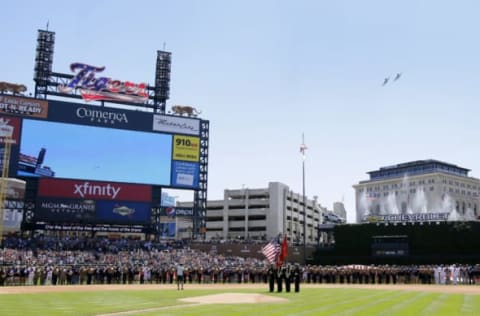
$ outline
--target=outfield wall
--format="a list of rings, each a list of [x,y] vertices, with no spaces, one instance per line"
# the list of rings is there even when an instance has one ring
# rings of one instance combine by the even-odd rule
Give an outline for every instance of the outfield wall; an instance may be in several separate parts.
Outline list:
[[[409,223],[393,225],[377,224],[363,224],[341,225],[334,228],[335,243],[333,247],[321,248],[314,253],[314,262],[318,264],[416,264],[476,263],[480,262],[480,222],[459,222],[419,223]],[[407,236],[408,240],[409,251],[407,255],[376,256],[372,255],[372,240],[374,236]]]

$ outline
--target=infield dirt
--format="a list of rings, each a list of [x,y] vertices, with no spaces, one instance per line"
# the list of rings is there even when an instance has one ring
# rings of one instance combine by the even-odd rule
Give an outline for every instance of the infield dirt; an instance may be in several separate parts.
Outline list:
[[[79,285],[45,286],[24,286],[0,287],[0,294],[44,293],[52,292],[99,291],[132,290],[177,290],[176,284],[131,284],[127,285]],[[387,290],[399,290],[428,292],[455,293],[463,294],[480,295],[480,286],[476,285],[434,285],[412,284],[382,284],[378,285],[358,284],[302,284],[300,288],[349,288]],[[245,290],[250,289],[259,290],[264,289],[268,294],[267,284],[260,284],[185,284],[185,291],[192,289],[199,290],[204,289],[214,290],[212,289],[230,290]],[[292,291],[289,295],[296,295]]]

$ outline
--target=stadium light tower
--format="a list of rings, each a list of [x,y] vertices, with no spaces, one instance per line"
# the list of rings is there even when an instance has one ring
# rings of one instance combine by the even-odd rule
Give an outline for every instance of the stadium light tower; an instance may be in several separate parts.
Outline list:
[[[304,264],[306,264],[306,233],[307,235],[306,226],[307,228],[306,221],[306,205],[305,184],[305,161],[306,157],[305,153],[307,148],[304,141],[304,135],[302,132],[302,143],[300,146],[300,151],[302,155],[302,180],[303,202],[303,217],[304,225],[303,244],[304,244],[303,248]]]

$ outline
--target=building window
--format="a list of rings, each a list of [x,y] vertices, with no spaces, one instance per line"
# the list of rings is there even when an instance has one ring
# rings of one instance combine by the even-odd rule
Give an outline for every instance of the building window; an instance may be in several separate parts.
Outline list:
[[[430,189],[430,191],[434,191],[434,186],[431,186]]]

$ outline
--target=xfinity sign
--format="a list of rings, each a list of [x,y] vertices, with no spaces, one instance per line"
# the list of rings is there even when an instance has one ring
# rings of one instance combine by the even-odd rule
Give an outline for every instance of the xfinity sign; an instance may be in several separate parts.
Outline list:
[[[103,198],[107,197],[112,199],[116,198],[121,189],[120,187],[116,187],[109,184],[105,185],[94,185],[87,182],[82,183],[84,184],[75,184],[75,189],[74,194],[79,196],[83,198],[87,195],[90,196],[98,196],[99,198]]]
[[[39,178],[39,183],[38,196],[41,198],[57,198],[83,200],[91,200],[120,201],[143,202],[151,203],[152,199],[152,187],[149,185],[113,182],[105,182],[101,181],[49,178]]]

